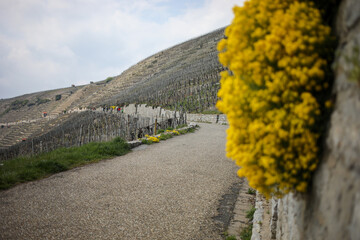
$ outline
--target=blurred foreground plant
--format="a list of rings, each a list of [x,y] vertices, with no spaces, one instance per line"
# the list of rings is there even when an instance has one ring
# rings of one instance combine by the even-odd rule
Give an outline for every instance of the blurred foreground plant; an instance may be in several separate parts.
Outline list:
[[[235,18],[229,27],[225,31],[226,38],[218,42],[219,60],[229,70],[221,72],[221,88],[218,93],[220,99],[217,104],[218,109],[227,115],[230,126],[227,133],[227,156],[235,160],[240,167],[237,175],[248,178],[250,186],[256,189],[267,197],[274,195],[280,197],[291,191],[305,192],[312,175],[317,166],[318,161],[319,149],[317,144],[320,134],[318,126],[321,120],[323,102],[322,93],[329,87],[325,70],[328,63],[326,57],[331,50],[330,28],[322,24],[321,14],[310,1],[303,2],[291,0],[251,0],[244,3],[244,7],[234,7]]]

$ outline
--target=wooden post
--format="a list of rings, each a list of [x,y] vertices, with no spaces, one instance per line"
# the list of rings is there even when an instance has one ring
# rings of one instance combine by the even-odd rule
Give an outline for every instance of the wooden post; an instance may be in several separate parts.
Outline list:
[[[91,133],[90,134],[91,130],[90,131],[91,127],[91,123],[89,122],[88,122],[88,135],[87,142],[85,143],[90,143],[91,141],[90,137]]]
[[[108,141],[108,124],[107,117],[106,114],[104,118],[105,124],[105,137],[106,135],[105,141]]]
[[[78,146],[81,146],[82,144],[82,129],[83,125],[80,126],[79,140]]]
[[[65,144],[65,140],[64,131],[62,128],[62,145],[64,148]]]
[[[127,130],[127,136],[129,141],[131,141],[130,136],[131,136],[132,124],[132,116],[128,115]]]
[[[154,135],[156,135],[157,129],[157,119],[156,117],[155,122]]]

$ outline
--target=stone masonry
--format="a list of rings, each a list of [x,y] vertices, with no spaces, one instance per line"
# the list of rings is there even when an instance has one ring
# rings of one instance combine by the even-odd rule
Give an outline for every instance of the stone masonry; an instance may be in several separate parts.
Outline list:
[[[319,239],[334,240],[353,240],[360,239],[360,109],[360,73],[359,68],[360,56],[359,52],[360,44],[360,0],[343,0],[340,5],[336,23],[336,29],[339,39],[336,58],[333,67],[335,75],[335,81],[333,89],[333,93],[336,98],[326,141],[325,152],[314,177],[310,192],[306,194],[290,194],[279,200],[272,199],[272,213],[278,217],[277,223],[272,223],[276,228],[276,235],[271,239],[286,240]]]

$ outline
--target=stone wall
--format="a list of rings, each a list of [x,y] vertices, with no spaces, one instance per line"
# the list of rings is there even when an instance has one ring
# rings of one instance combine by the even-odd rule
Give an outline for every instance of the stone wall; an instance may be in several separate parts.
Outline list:
[[[171,111],[163,109],[160,107],[154,107],[148,106],[145,104],[141,104],[137,105],[133,104],[129,104],[128,106],[123,107],[124,113],[132,115],[137,115],[137,114],[145,117],[156,118],[161,118],[161,117],[165,118],[169,118],[173,117],[174,113],[174,111]]]
[[[168,118],[172,118],[175,116],[180,119],[181,115],[181,114],[178,110],[175,115],[175,111],[166,110],[160,107],[154,107],[148,106],[144,104],[137,105],[133,104],[129,104],[128,106],[124,107],[124,113],[132,115],[140,114],[138,115],[149,117],[153,119],[157,118],[159,119]],[[227,124],[227,119],[225,114],[184,114],[183,118],[186,118],[187,122],[203,122],[210,123]]]
[[[187,114],[187,121],[190,122],[201,122],[210,123],[225,124],[223,125],[228,124],[227,119],[225,114]]]
[[[360,44],[360,0],[343,0],[340,5],[336,25],[339,42],[336,58],[333,66],[335,75],[335,82],[333,88],[333,92],[336,98],[325,145],[326,150],[313,179],[311,190],[308,194],[290,194],[279,200],[272,200],[272,211],[278,218],[276,225],[276,239],[281,240],[297,239],[316,240],[322,239],[333,240],[360,239],[360,69],[360,56],[359,52]]]
[[[146,134],[153,135],[155,124],[155,120],[148,117],[134,116],[121,113],[106,113],[95,111],[86,111],[84,112],[76,113],[66,121],[59,126],[40,136],[26,139],[26,141],[17,144],[6,149],[0,149],[0,160],[7,160],[18,156],[31,155],[50,151],[62,147],[80,146],[90,142],[94,142],[109,141],[116,137],[120,137],[130,141],[142,137]],[[181,119],[168,118],[162,118],[157,121],[157,129],[164,129],[170,126],[174,127],[178,124],[182,124],[183,123]]]

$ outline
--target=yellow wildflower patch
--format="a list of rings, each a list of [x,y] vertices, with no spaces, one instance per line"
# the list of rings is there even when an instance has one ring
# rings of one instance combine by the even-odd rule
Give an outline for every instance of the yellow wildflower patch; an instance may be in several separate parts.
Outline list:
[[[159,142],[159,139],[156,137],[150,136],[145,137],[148,138],[146,139],[152,142],[157,143]]]
[[[235,160],[240,167],[237,175],[248,178],[250,186],[256,189],[268,197],[275,195],[280,197],[291,191],[305,192],[312,173],[315,169],[318,162],[318,152],[317,141],[320,135],[314,129],[321,113],[319,103],[314,94],[327,88],[328,84],[324,79],[324,69],[327,64],[326,60],[320,57],[325,42],[330,36],[330,28],[322,24],[320,13],[311,2],[302,2],[294,0],[251,0],[244,3],[244,7],[234,7],[235,18],[229,27],[225,31],[226,38],[218,42],[219,60],[228,70],[221,73],[221,88],[218,93],[220,99],[217,103],[218,109],[227,115],[230,126],[227,132],[227,156]]]

